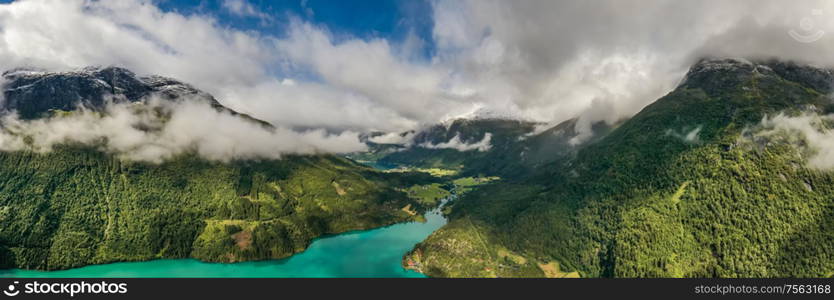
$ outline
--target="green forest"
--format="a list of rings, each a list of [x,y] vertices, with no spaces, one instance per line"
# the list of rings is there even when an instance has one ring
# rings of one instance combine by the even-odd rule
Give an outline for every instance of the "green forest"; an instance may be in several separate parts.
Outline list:
[[[834,173],[808,166],[808,153],[783,139],[756,140],[746,137],[765,116],[779,113],[796,114],[810,110],[821,114],[831,112],[830,91],[805,78],[813,74],[792,65],[773,63],[766,66],[751,64],[713,70],[693,70],[678,88],[591,143],[581,146],[567,163],[558,161],[538,170],[531,179],[508,181],[487,186],[465,196],[452,206],[450,223],[423,242],[409,255],[422,262],[421,271],[436,277],[549,277],[574,271],[583,277],[828,277],[834,274]],[[669,132],[696,132],[689,140]]]
[[[13,152],[0,154],[0,266],[17,268],[54,270],[108,262],[191,257],[206,261],[229,262],[282,258],[304,250],[313,238],[324,235],[382,226],[416,218],[401,209],[408,205],[422,213],[427,208],[397,189],[434,181],[431,176],[420,173],[385,174],[336,156],[288,156],[279,160],[245,161],[223,163],[206,161],[193,154],[185,154],[160,164],[124,161],[86,146],[65,145],[49,153]]]

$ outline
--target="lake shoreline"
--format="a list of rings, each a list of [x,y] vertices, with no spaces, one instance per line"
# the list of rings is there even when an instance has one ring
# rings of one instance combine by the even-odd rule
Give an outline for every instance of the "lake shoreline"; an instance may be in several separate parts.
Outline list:
[[[353,230],[341,233],[324,235],[313,239],[307,249],[285,258],[231,263],[219,262],[206,262],[193,258],[163,259],[154,259],[143,261],[118,262],[90,265],[72,269],[48,271],[16,269],[0,270],[0,277],[6,278],[21,277],[56,278],[64,277],[71,278],[93,277],[102,278],[125,277],[147,278],[152,277],[179,278],[187,277],[208,278],[220,277],[227,278],[271,278],[294,277],[310,278],[371,277],[394,277],[425,278],[424,274],[405,268],[402,264],[402,259],[413,247],[448,222],[441,211],[445,204],[453,199],[455,195],[442,199],[437,207],[423,214],[425,222],[412,221],[397,223],[366,230]],[[383,261],[374,262],[374,257],[382,257]],[[382,254],[375,250],[391,250]],[[339,250],[345,250],[340,255]],[[374,246],[363,245],[369,243]]]

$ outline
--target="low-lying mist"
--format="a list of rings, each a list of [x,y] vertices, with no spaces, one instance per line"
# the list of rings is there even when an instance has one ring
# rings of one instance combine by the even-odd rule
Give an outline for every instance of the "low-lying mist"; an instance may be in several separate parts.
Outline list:
[[[202,99],[182,99],[174,101],[151,98],[139,103],[117,103],[111,100],[104,109],[96,110],[82,107],[72,112],[54,111],[51,116],[33,120],[23,120],[13,113],[0,117],[0,151],[33,151],[39,153],[48,153],[61,144],[80,144],[93,147],[127,160],[159,163],[180,154],[193,153],[208,160],[225,162],[240,159],[278,159],[288,154],[346,153],[366,150],[366,146],[359,141],[358,133],[350,132],[332,134],[322,130],[312,130],[300,132],[281,127],[272,127],[230,112],[216,109]]]
[[[807,112],[797,116],[792,116],[781,113],[772,117],[764,117],[753,133],[749,132],[745,135],[760,143],[780,142],[789,144],[798,148],[805,157],[809,168],[828,170],[834,169],[834,133],[827,128],[834,122],[834,114],[823,115]]]
[[[436,144],[429,142],[422,143],[416,146],[424,148],[433,149],[453,149],[462,152],[476,150],[480,152],[485,152],[490,150],[492,146],[491,144],[492,134],[487,132],[481,140],[473,143],[466,143],[461,139],[459,134],[454,136],[453,138],[446,142],[442,142]]]

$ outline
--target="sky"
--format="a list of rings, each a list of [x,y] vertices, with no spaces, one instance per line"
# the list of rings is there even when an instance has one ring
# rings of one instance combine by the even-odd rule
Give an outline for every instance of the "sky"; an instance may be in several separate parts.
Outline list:
[[[160,9],[185,14],[198,14],[214,16],[223,25],[245,30],[253,30],[282,37],[293,19],[324,25],[334,34],[347,38],[360,38],[367,39],[377,37],[401,43],[409,34],[415,34],[429,42],[432,28],[431,18],[426,17],[431,14],[431,4],[426,0],[411,0],[407,1],[387,0],[345,1],[319,0],[279,0],[275,1],[253,0],[164,0],[156,2]],[[427,43],[420,53],[424,58],[428,57],[431,45]]]
[[[109,0],[0,0],[0,68],[32,67],[50,70],[69,70],[91,65],[126,67],[140,74],[156,74],[178,78],[216,96],[223,105],[293,130],[322,129],[328,132],[400,132],[459,117],[497,116],[518,118],[552,124],[578,117],[577,130],[588,133],[593,122],[613,123],[630,116],[674,88],[692,64],[702,57],[777,58],[824,66],[834,66],[834,1],[818,0],[795,1],[759,0],[718,1],[620,0],[547,1],[459,0],[376,0],[346,1],[308,0],[265,1],[261,0]]]

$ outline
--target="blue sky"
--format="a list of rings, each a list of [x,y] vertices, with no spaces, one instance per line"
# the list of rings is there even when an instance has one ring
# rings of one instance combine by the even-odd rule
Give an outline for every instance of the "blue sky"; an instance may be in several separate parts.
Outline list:
[[[434,50],[431,35],[433,21],[430,0],[372,0],[350,1],[318,0],[243,0],[263,16],[234,14],[223,5],[226,0],[157,0],[156,2],[161,9],[168,11],[174,11],[184,14],[197,14],[214,16],[222,25],[245,30],[253,30],[269,35],[282,36],[291,18],[297,18],[320,26],[324,26],[337,37],[341,36],[346,38],[357,37],[363,39],[382,38],[395,43],[403,41],[410,34],[414,34],[424,42],[422,54],[426,57],[430,57]]]
[[[227,0],[152,0],[156,5],[166,11],[174,11],[185,15],[196,14],[212,16],[220,23],[237,29],[257,31],[266,35],[282,37],[292,17],[327,28],[337,37],[369,39],[374,38],[382,38],[394,43],[402,42],[410,33],[422,39],[422,51],[417,51],[424,59],[434,55],[435,49],[431,36],[433,23],[431,0],[367,0],[351,1],[329,0],[239,0],[249,5],[267,18],[257,16],[237,15],[229,11],[224,5]],[[14,0],[0,0],[0,4],[14,2]]]

